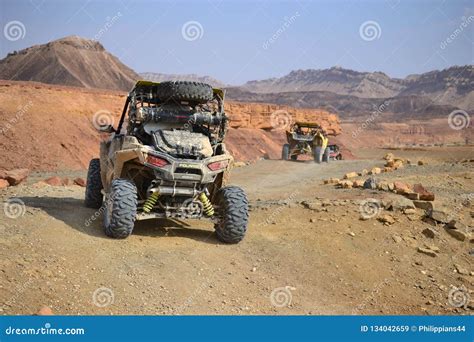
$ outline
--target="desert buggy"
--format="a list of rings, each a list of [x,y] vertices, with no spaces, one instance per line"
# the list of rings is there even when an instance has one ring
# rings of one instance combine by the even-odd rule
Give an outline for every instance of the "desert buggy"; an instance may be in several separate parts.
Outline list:
[[[85,198],[86,207],[103,208],[103,223],[106,235],[115,238],[126,238],[131,234],[136,220],[159,218],[194,219],[207,218],[214,222],[217,239],[227,243],[236,243],[242,240],[246,232],[248,223],[248,199],[240,187],[226,185],[233,162],[233,158],[226,149],[224,141],[229,120],[224,111],[224,92],[203,83],[182,81],[156,83],[145,81],[138,81],[128,96],[116,129],[109,125],[100,127],[101,132],[110,133],[110,138],[100,143],[100,159],[92,159],[89,166]],[[122,132],[124,124],[126,122],[126,134]]]
[[[287,141],[288,143],[283,145],[282,150],[282,160],[297,160],[298,155],[311,155],[316,162],[317,159],[315,146],[318,142],[318,135],[323,131],[320,125],[315,123],[301,122],[296,122],[286,133]],[[322,159],[326,161],[329,157],[329,152],[327,149]]]

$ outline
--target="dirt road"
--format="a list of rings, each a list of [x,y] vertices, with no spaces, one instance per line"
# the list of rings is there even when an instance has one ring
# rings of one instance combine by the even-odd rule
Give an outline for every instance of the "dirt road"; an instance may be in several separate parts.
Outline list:
[[[28,314],[36,312],[41,306],[49,306],[57,314],[351,314],[383,313],[387,314],[468,313],[470,308],[456,308],[448,302],[449,285],[473,287],[472,244],[455,240],[439,228],[400,213],[391,213],[397,222],[388,227],[376,219],[360,220],[360,202],[370,197],[383,199],[389,196],[379,192],[354,189],[336,189],[332,186],[322,184],[322,180],[382,164],[382,160],[355,160],[319,165],[309,162],[264,161],[234,170],[232,182],[247,190],[251,203],[251,221],[247,237],[239,245],[223,245],[216,240],[211,224],[205,221],[152,221],[137,223],[133,235],[125,240],[113,240],[103,236],[100,214],[83,206],[83,189],[77,186],[61,187],[35,187],[30,184],[9,188],[0,192],[1,200],[20,199],[25,205],[23,214],[16,218],[2,217],[0,224],[0,309],[3,314]],[[451,176],[462,183],[463,192],[474,192],[472,166],[461,164],[451,167]],[[417,252],[417,247],[428,243],[437,245],[441,251],[435,258]],[[431,181],[442,187],[442,164],[430,168]],[[394,172],[391,177],[408,177],[421,173],[421,168]],[[427,238],[420,232],[429,227],[437,234],[434,239]],[[465,275],[454,272],[456,266],[469,270]]]

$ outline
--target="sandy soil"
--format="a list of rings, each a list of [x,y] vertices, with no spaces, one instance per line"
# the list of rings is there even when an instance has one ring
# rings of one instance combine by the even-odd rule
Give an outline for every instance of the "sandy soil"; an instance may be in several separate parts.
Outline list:
[[[2,190],[0,196],[3,201],[16,198],[24,202],[24,214],[14,219],[0,213],[0,309],[2,314],[32,314],[45,304],[58,314],[418,314],[471,314],[473,307],[457,308],[450,304],[448,297],[453,286],[473,289],[473,244],[468,241],[461,242],[448,235],[441,226],[421,220],[421,210],[414,216],[382,210],[377,217],[361,221],[360,204],[369,197],[384,201],[399,195],[359,189],[337,189],[331,185],[323,185],[321,180],[383,164],[379,158],[386,150],[364,151],[366,159],[336,162],[320,165],[309,162],[262,161],[234,170],[232,183],[242,186],[248,193],[251,203],[251,219],[248,233],[243,242],[237,245],[223,245],[216,240],[211,223],[204,221],[150,221],[137,223],[133,235],[124,241],[105,238],[96,211],[83,207],[84,189],[77,186],[36,188],[30,184],[50,174],[34,174],[27,184]],[[472,228],[472,202],[466,206],[458,204],[460,196],[474,192],[472,163],[449,163],[433,161],[424,166],[414,166],[383,175],[379,179],[420,181],[437,194],[437,200],[456,209],[457,218]],[[417,252],[417,246],[434,245],[440,249],[435,258]],[[392,215],[397,222],[387,227],[376,219],[386,214]],[[427,238],[421,232],[426,228],[433,229],[435,238]],[[432,160],[438,151],[424,151],[424,158]],[[449,155],[465,156],[467,151],[451,150]],[[65,173],[72,177],[85,172]],[[461,274],[457,269],[468,270]],[[467,155],[474,158],[472,150]]]

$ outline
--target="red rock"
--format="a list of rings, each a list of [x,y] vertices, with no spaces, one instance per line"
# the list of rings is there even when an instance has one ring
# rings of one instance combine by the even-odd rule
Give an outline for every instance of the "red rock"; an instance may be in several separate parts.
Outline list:
[[[86,181],[82,178],[75,178],[73,182],[75,182],[73,183],[79,186],[84,187],[86,186]]]
[[[74,183],[68,178],[63,178],[62,181],[62,185],[67,186],[71,185]]]
[[[9,186],[9,182],[8,181],[4,179],[0,179],[0,189],[1,189],[5,188]]]
[[[395,192],[399,194],[403,194],[410,193],[411,191],[410,186],[407,184],[402,182],[396,181],[394,183],[394,188]]]
[[[50,308],[46,306],[42,307],[37,313],[38,317],[39,316],[54,315],[51,309],[52,308]]]
[[[435,197],[433,193],[425,189],[422,184],[414,184],[414,186],[413,188],[414,192],[419,194],[419,198],[420,200],[429,201],[434,201]]]
[[[62,179],[56,176],[52,177],[51,177],[43,181],[46,183],[52,186],[62,186],[63,184],[63,183]]]
[[[30,171],[27,169],[15,169],[6,172],[3,178],[7,180],[11,186],[17,185],[24,181],[27,178]]]

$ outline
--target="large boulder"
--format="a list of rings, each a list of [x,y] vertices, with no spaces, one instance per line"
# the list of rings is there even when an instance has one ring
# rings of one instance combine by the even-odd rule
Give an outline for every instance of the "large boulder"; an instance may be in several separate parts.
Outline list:
[[[1,173],[0,177],[8,181],[11,186],[13,186],[17,185],[26,180],[31,170],[27,169],[13,169],[15,170],[6,171]]]
[[[425,189],[422,184],[414,184],[413,189],[414,192],[418,194],[419,194],[419,198],[420,200],[429,201],[434,201],[435,197],[433,193]]]

